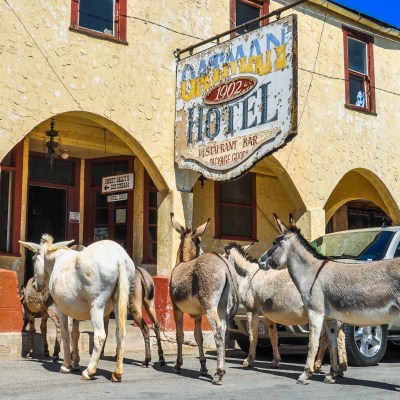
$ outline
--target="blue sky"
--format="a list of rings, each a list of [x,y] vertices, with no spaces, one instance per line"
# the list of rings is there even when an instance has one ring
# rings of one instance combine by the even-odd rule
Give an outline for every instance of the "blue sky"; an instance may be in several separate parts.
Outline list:
[[[400,0],[333,0],[334,2],[348,7],[359,11],[396,27],[400,29]]]

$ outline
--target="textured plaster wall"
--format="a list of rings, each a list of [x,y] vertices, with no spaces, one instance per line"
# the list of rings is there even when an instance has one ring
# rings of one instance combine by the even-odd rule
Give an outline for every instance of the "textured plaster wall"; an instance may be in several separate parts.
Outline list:
[[[0,12],[2,16],[0,49],[1,63],[0,84],[2,88],[0,100],[0,159],[38,124],[54,115],[70,111],[83,111],[86,117],[110,122],[107,127],[138,152],[148,170],[155,176],[160,187],[174,187],[175,179],[173,151],[174,143],[175,81],[175,59],[172,52],[178,47],[184,47],[228,28],[228,3],[220,1],[164,1],[158,2],[128,1],[128,15],[127,30],[128,46],[90,37],[79,33],[69,31],[71,1],[44,0],[39,2],[10,0],[13,13],[4,1],[0,5]]]
[[[394,78],[399,75],[400,55],[400,41],[390,37],[384,38],[381,33],[374,35],[374,53],[377,115],[370,115],[345,108],[345,91],[343,41],[342,25],[346,25],[367,33],[374,34],[364,27],[342,17],[342,22],[337,21],[338,16],[328,12],[324,23],[324,10],[307,2],[307,6],[298,7],[299,23],[298,41],[299,81],[299,133],[293,141],[273,155],[287,171],[305,204],[308,210],[324,208],[331,194],[344,175],[355,168],[362,168],[370,172],[381,185],[392,194],[393,198],[383,197],[384,209],[390,209],[392,218],[399,221],[400,188],[397,171],[400,146],[397,135],[400,118],[397,107],[400,97],[400,90]],[[362,191],[368,200],[375,200],[374,192]]]

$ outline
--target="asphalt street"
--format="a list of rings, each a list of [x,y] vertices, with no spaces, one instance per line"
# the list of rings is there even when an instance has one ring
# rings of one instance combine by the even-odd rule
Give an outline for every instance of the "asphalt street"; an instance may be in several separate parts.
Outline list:
[[[0,362],[0,399],[9,399],[40,400],[47,399],[119,399],[200,399],[204,398],[221,399],[333,399],[337,400],[353,398],[374,399],[400,399],[400,349],[391,350],[378,366],[364,368],[350,367],[345,377],[330,385],[323,383],[323,374],[314,375],[309,385],[305,386],[296,384],[296,380],[303,369],[306,357],[303,348],[293,355],[293,349],[283,350],[281,368],[275,369],[270,368],[270,358],[264,358],[256,361],[254,368],[244,370],[241,365],[244,353],[237,349],[227,351],[227,373],[224,378],[222,386],[215,386],[210,383],[216,367],[216,354],[213,350],[207,352],[209,377],[199,377],[199,364],[196,348],[186,346],[184,353],[184,362],[181,374],[175,374],[172,369],[175,359],[174,351],[166,351],[167,366],[161,368],[156,361],[148,368],[141,368],[142,352],[126,352],[123,380],[121,383],[111,383],[110,377],[114,367],[114,361],[111,355],[100,361],[98,371],[93,381],[81,381],[79,373],[63,374],[59,373],[60,363],[54,363],[48,359],[38,359]],[[86,366],[89,358],[89,354],[83,354],[80,365]],[[153,358],[158,355],[153,347]],[[323,370],[328,371],[328,365],[324,365]]]

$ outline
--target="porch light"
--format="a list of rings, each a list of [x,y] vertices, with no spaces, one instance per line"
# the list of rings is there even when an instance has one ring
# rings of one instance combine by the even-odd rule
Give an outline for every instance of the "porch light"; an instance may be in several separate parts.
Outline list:
[[[44,151],[46,154],[46,158],[49,158],[50,169],[52,169],[54,160],[59,157],[66,160],[69,156],[68,150],[64,149],[61,149],[61,137],[58,131],[54,130],[54,126],[55,122],[54,118],[51,118],[50,123],[50,130],[46,131],[45,136],[43,142]]]

